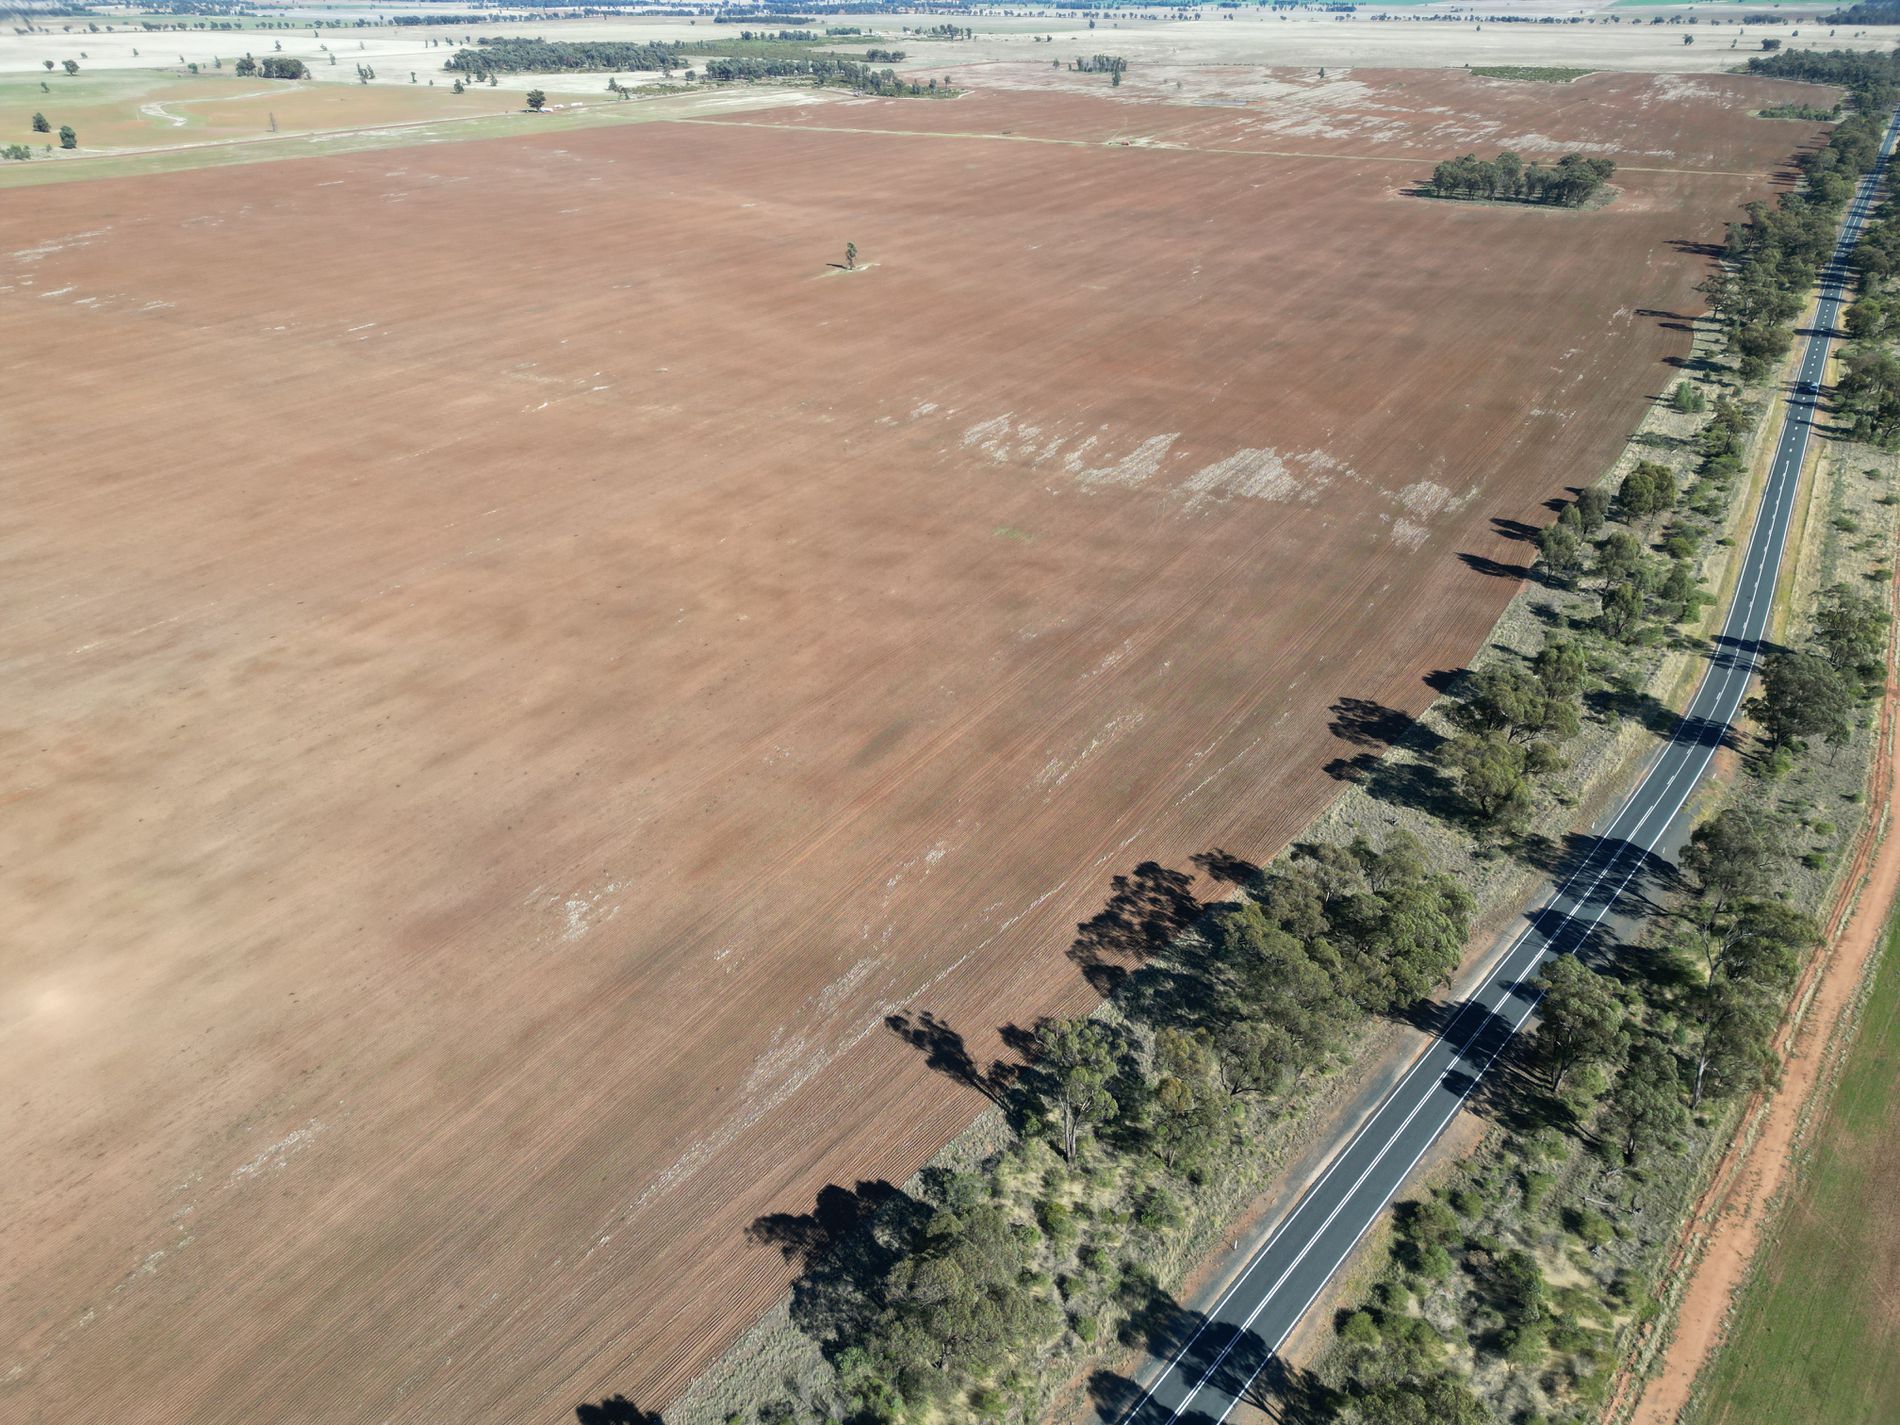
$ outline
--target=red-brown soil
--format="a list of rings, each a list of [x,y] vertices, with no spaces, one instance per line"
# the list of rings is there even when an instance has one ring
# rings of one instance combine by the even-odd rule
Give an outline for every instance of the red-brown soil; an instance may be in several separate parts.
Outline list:
[[[580,133],[47,188],[0,208],[0,307],[8,333],[4,766],[0,1210],[0,1396],[11,1419],[550,1421],[609,1391],[660,1404],[785,1286],[788,1265],[743,1234],[760,1213],[805,1210],[825,1183],[905,1178],[980,1106],[883,1026],[894,1011],[935,1012],[990,1057],[999,1026],[1088,1007],[1095,995],[1066,954],[1119,875],[1148,860],[1185,874],[1196,852],[1266,857],[1330,798],[1338,699],[1416,711],[1491,625],[1527,552],[1505,527],[1604,467],[1679,353],[1707,243],[1759,179],[1631,173],[1613,205],[1585,214],[1443,204],[1401,196],[1392,164],[651,123]],[[1771,88],[1724,81],[1726,97],[1659,102],[1651,121],[1728,172],[1767,171],[1813,128],[1743,119]],[[828,107],[864,127],[1009,119],[1015,99]],[[853,239],[865,270],[832,269]]]

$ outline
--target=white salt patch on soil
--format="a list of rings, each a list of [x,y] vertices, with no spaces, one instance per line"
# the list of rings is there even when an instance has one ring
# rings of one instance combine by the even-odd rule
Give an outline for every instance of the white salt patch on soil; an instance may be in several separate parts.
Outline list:
[[[267,1170],[282,1168],[293,1154],[307,1147],[322,1130],[323,1124],[313,1119],[305,1127],[294,1130],[283,1138],[267,1147],[249,1161],[234,1169],[230,1176],[233,1182],[257,1176]]]
[[[1073,758],[1052,757],[1035,779],[1037,786],[1050,790],[1062,786],[1076,771],[1097,754],[1140,726],[1145,720],[1145,713],[1137,711],[1120,714],[1112,719]]]
[[[1422,519],[1430,517],[1453,505],[1453,492],[1448,488],[1427,479],[1413,483],[1400,490],[1394,498],[1411,513]]]
[[[1426,541],[1430,532],[1424,527],[1401,517],[1393,521],[1390,536],[1392,542],[1408,549],[1416,549]]]
[[[1304,488],[1301,480],[1287,469],[1285,459],[1276,451],[1263,448],[1244,448],[1203,468],[1183,482],[1181,489],[1188,493],[1187,506],[1191,511],[1211,502],[1243,497],[1271,501],[1289,501],[1302,495]]]
[[[1075,453],[1070,456],[1069,468],[1079,483],[1086,487],[1118,487],[1133,488],[1144,484],[1157,473],[1172,446],[1179,437],[1179,432],[1153,436],[1143,442],[1133,451],[1118,461],[1089,469],[1079,469]]]
[[[966,448],[980,448],[994,460],[1001,461],[1006,457],[1008,436],[1011,428],[1011,414],[1007,414],[974,424],[964,432],[960,442]]]

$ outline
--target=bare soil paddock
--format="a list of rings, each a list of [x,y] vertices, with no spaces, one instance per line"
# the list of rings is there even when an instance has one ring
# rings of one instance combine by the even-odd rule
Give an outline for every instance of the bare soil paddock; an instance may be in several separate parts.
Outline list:
[[[1329,158],[669,123],[49,188],[0,208],[0,313],[6,325],[4,820],[0,820],[0,1142],[0,1405],[24,1421],[550,1421],[611,1390],[661,1404],[784,1286],[786,1264],[743,1234],[760,1213],[805,1210],[825,1183],[905,1178],[978,1107],[882,1025],[893,1011],[936,1012],[990,1057],[1000,1028],[1095,1002],[1069,951],[1120,875],[1147,861],[1190,874],[1197,853],[1267,856],[1329,799],[1338,699],[1416,711],[1494,620],[1526,551],[1503,527],[1604,466],[1681,351],[1703,243],[1814,128],[1742,117],[1784,87],[1699,79],[1691,92],[1648,91],[1647,148],[1720,173],[1626,173],[1612,206],[1579,214],[1431,203],[1399,195],[1412,173],[1357,135]],[[1120,126],[1180,127],[1198,111],[993,94],[957,103],[828,105],[813,123],[1100,136]],[[1621,132],[1619,104],[1565,110],[1565,138]],[[1370,96],[1403,112],[1423,91],[1386,78]]]

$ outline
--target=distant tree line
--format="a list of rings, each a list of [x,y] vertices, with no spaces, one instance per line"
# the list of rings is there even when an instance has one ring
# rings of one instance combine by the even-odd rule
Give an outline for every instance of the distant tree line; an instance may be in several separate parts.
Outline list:
[[[863,95],[918,97],[950,92],[941,89],[935,77],[925,82],[901,80],[891,69],[875,70],[862,63],[823,55],[783,58],[739,57],[708,59],[702,67],[703,76],[714,81],[752,81],[781,78],[810,78],[815,84],[845,87]]]
[[[1852,258],[1861,293],[1846,314],[1845,327],[1849,340],[1842,356],[1842,371],[1835,388],[1837,410],[1857,439],[1890,448],[1900,444],[1900,361],[1891,349],[1900,335],[1900,294],[1893,289],[1900,280],[1900,204],[1891,194],[1875,211]]]
[[[1892,193],[1875,209],[1852,258],[1861,293],[1846,315],[1845,326],[1849,340],[1842,357],[1842,371],[1835,388],[1837,410],[1857,439],[1890,448],[1900,444],[1900,360],[1892,350],[1900,334],[1900,293],[1894,289],[1900,281],[1900,202]]]
[[[1123,57],[1114,55],[1096,54],[1072,60],[1069,67],[1074,72],[1119,74],[1125,73],[1128,67],[1128,61]]]
[[[1833,250],[1838,217],[1852,195],[1858,179],[1874,164],[1890,111],[1900,92],[1900,54],[1806,51],[1749,60],[1749,71],[1784,78],[1849,86],[1852,111],[1831,132],[1825,145],[1801,158],[1804,181],[1798,191],[1782,194],[1775,204],[1749,203],[1744,221],[1730,225],[1720,268],[1701,287],[1727,329],[1729,349],[1737,356],[1744,381],[1760,381],[1785,356],[1793,341],[1792,323],[1805,306],[1810,288]],[[1878,248],[1870,250],[1870,261],[1878,261]]]
[[[1808,104],[1785,103],[1766,107],[1759,111],[1760,117],[1768,119],[1791,119],[1818,122],[1832,122],[1840,117],[1840,105],[1825,107]]]
[[[460,49],[443,66],[482,81],[496,74],[564,72],[668,71],[680,65],[681,44],[660,42],[643,44],[609,41],[552,41],[522,37],[479,37],[476,49]]]
[[[1863,99],[1866,107],[1881,108],[1884,93],[1900,87],[1900,51],[1791,50],[1751,58],[1745,67],[1750,74],[1844,87],[1855,94],[1858,107]],[[1900,4],[1900,0],[1879,0],[1883,3]]]
[[[301,80],[310,78],[308,67],[303,60],[286,55],[274,54],[258,59],[247,53],[235,62],[234,73],[239,77],[255,77],[286,80]]]
[[[655,71],[668,75],[685,63],[686,56],[718,48],[714,41],[689,47],[681,43],[636,44],[600,41],[550,41],[526,38],[484,38],[475,49],[460,49],[443,67],[478,80],[494,81],[496,75],[514,73]],[[715,55],[705,60],[697,75],[713,82],[754,81],[783,78],[807,78],[820,85],[836,85],[870,96],[924,96],[946,92],[934,78],[926,82],[901,81],[891,69],[873,69],[869,64],[821,53],[789,55]],[[867,50],[866,59],[876,64],[902,61],[903,50]]]
[[[1614,171],[1613,161],[1572,153],[1550,167],[1534,161],[1527,165],[1516,153],[1505,151],[1492,160],[1479,160],[1474,153],[1436,164],[1430,186],[1433,197],[1508,201],[1576,207],[1585,202],[1605,184]]]

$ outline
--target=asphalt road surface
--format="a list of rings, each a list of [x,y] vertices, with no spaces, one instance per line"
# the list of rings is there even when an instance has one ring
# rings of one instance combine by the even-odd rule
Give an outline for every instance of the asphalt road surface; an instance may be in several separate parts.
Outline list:
[[[1124,1425],[1202,1425],[1225,1420],[1237,1403],[1268,1384],[1273,1355],[1537,1005],[1531,983],[1547,958],[1585,948],[1642,893],[1642,880],[1663,863],[1656,854],[1722,742],[1745,695],[1768,622],[1834,324],[1845,299],[1846,262],[1865,219],[1900,122],[1899,113],[1884,138],[1880,163],[1863,181],[1847,213],[1799,364],[1733,601],[1700,685],[1681,720],[1626,803],[1600,832],[1561,884],[1554,884],[1473,994],[1326,1167],[1206,1316],[1181,1321],[1171,1353],[1148,1363],[1134,1403],[1108,1416]]]

